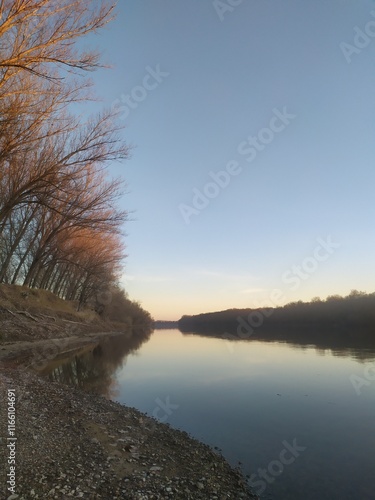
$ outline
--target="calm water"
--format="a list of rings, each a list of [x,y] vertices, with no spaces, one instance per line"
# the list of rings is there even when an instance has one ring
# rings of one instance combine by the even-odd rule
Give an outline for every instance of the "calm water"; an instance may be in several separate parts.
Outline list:
[[[251,341],[230,342],[220,339],[183,334],[176,330],[160,330],[152,334],[151,338],[139,347],[130,341],[131,354],[125,340],[106,341],[92,352],[87,352],[78,357],[54,363],[45,371],[50,377],[96,390],[120,402],[138,409],[187,432],[209,445],[219,447],[229,462],[236,466],[240,461],[243,472],[248,475],[254,490],[266,499],[317,500],[375,499],[375,350],[331,351],[282,343]]]

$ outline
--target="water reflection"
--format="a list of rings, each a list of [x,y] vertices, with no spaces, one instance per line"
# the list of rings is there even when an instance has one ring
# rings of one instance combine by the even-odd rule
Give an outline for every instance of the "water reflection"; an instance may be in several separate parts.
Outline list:
[[[218,446],[233,466],[240,461],[245,474],[259,476],[259,470],[267,469],[280,457],[286,442],[292,445],[295,441],[305,449],[294,462],[284,468],[281,475],[272,476],[263,497],[279,500],[334,500],[371,499],[375,487],[374,464],[375,431],[373,362],[363,362],[375,358],[375,349],[335,345],[329,342],[313,343],[299,343],[294,340],[255,339],[232,341],[228,350],[228,341],[217,335],[183,334],[177,330],[162,330],[157,332],[136,351],[143,342],[139,337],[105,339],[96,348],[74,355],[71,360],[56,361],[45,374],[52,379],[98,392],[153,416],[158,401],[171,401],[174,410],[168,413],[168,423],[213,446]]]
[[[224,330],[214,331],[204,329],[192,332],[184,331],[183,335],[195,335],[220,339],[224,339],[229,342],[249,342],[258,341],[274,343],[287,344],[296,349],[303,350],[315,348],[317,355],[324,356],[328,354],[338,357],[349,357],[358,361],[368,362],[375,359],[375,329],[359,329],[351,331],[340,329],[326,329],[314,330],[307,328],[286,329],[264,331],[260,334],[255,334],[250,336],[242,335],[238,335],[236,331],[229,332]]]
[[[110,399],[116,398],[117,393],[117,384],[114,378],[114,372],[126,364],[127,356],[134,353],[140,348],[142,344],[148,341],[151,335],[151,330],[144,330],[139,329],[104,338],[95,346],[82,349],[64,358],[58,358],[45,366],[38,373],[53,381],[62,383],[100,394]]]

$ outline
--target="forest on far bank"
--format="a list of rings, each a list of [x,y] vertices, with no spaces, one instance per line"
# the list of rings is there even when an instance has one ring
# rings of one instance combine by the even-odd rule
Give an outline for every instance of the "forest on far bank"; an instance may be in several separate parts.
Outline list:
[[[202,333],[232,340],[259,338],[273,340],[293,340],[305,343],[321,341],[331,343],[349,340],[352,345],[363,342],[367,345],[375,345],[375,293],[367,293],[354,290],[347,296],[332,295],[323,300],[315,298],[308,302],[293,302],[280,307],[251,309],[230,309],[223,311],[207,313],[191,316],[184,316],[178,321],[178,326],[182,332]]]

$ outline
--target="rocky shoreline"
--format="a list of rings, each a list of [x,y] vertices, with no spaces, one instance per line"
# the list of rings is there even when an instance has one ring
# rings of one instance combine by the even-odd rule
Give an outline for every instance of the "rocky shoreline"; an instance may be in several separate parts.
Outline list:
[[[1,419],[1,438],[0,461],[2,473],[0,488],[0,498],[13,500],[82,498],[89,499],[125,499],[134,500],[171,499],[210,499],[214,500],[235,499],[254,499],[240,471],[232,469],[222,456],[207,446],[191,438],[184,432],[173,429],[133,409],[108,400],[100,396],[48,381],[23,368],[12,366],[0,361]],[[16,399],[15,462],[15,495],[7,489],[7,474],[10,470],[9,458],[7,418],[7,390],[14,390]]]

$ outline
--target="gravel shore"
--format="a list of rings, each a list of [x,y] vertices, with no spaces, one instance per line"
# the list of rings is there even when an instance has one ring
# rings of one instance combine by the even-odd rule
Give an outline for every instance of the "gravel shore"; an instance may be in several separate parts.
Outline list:
[[[239,471],[232,469],[222,457],[209,447],[191,438],[185,433],[158,422],[134,409],[112,402],[100,396],[48,381],[26,370],[0,364],[1,416],[1,443],[0,456],[1,474],[0,495],[1,499],[63,499],[74,498],[114,500],[119,499],[201,499],[224,500],[254,499]],[[7,446],[9,434],[7,408],[8,390],[15,390],[16,401],[15,495],[7,489],[7,474],[10,470],[8,462],[10,450]]]

